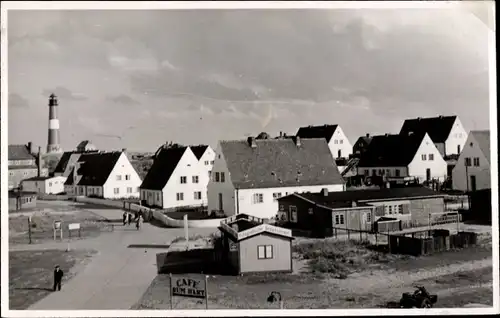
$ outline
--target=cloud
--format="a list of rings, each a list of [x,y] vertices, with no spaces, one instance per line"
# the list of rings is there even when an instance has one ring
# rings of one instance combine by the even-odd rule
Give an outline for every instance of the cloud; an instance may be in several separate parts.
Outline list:
[[[67,99],[65,100],[80,101],[84,101],[88,99],[87,97],[80,93],[74,93],[70,90],[66,88],[61,86],[58,86],[53,89],[44,89],[42,95],[49,97],[51,94],[55,94],[56,96],[62,100]]]
[[[27,108],[29,107],[29,103],[27,99],[24,98],[18,94],[14,93],[9,93],[8,98],[8,104],[9,108]]]
[[[129,106],[138,105],[141,103],[129,96],[124,94],[119,94],[121,95],[113,96],[108,96],[107,99],[108,100],[114,103]]]

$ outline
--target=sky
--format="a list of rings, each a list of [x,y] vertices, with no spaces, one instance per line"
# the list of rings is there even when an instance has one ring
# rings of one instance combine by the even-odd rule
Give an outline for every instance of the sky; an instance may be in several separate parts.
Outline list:
[[[265,131],[274,136],[280,131],[294,135],[300,126],[330,124],[340,124],[352,144],[364,134],[398,133],[404,119],[442,115],[458,115],[467,130],[489,129],[488,35],[489,30],[480,7],[473,15],[469,10],[438,9],[204,10],[42,10],[8,11],[8,136],[10,144],[32,142],[45,148],[47,141],[48,117],[48,97],[52,92],[58,95],[61,145],[66,150],[74,149],[81,140],[90,140],[100,149],[128,149],[132,151],[155,151],[161,143],[171,141],[186,144],[209,144],[214,147],[218,140],[239,139]]]

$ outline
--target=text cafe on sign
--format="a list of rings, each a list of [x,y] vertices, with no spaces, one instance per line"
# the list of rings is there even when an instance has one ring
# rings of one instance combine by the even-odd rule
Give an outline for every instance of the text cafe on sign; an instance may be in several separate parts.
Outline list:
[[[194,275],[186,276],[170,275],[171,297],[171,307],[172,305],[172,297],[175,296],[194,298],[201,298],[206,300],[206,307],[208,307],[207,282],[207,276],[203,275]]]

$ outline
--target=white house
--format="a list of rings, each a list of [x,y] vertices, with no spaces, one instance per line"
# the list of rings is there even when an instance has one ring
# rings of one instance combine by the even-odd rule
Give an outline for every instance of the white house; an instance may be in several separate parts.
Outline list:
[[[467,132],[458,117],[459,116],[440,116],[436,117],[424,118],[409,119],[405,121],[401,129],[400,134],[405,135],[412,133],[420,134],[427,133],[445,159],[452,155],[458,156],[463,148],[467,138]]]
[[[203,206],[207,206],[207,186],[209,178],[207,169],[203,162],[199,160],[190,147],[175,147],[169,148],[165,147],[158,152],[153,164],[140,187],[141,195],[141,200],[145,205],[163,208]]]
[[[190,148],[195,155],[198,159],[205,169],[207,175],[210,177],[210,173],[213,167],[215,158],[215,153],[213,149],[209,146],[207,145],[198,145],[196,146],[190,146]]]
[[[472,191],[491,188],[490,154],[490,134],[489,130],[484,130],[480,131],[471,131],[463,149],[452,172],[452,181],[453,189],[463,191]]]
[[[309,139],[302,139],[298,137],[283,139],[264,139],[258,140],[249,136],[248,140],[234,141],[220,141],[217,148],[214,166],[208,186],[208,212],[230,216],[242,213],[262,218],[274,218],[278,211],[278,205],[277,198],[291,193],[318,192],[325,188],[332,192],[345,190],[345,184],[335,164],[327,143],[324,138]]]
[[[34,192],[46,194],[58,194],[64,192],[64,184],[66,180],[66,177],[58,176],[50,177],[46,176],[44,177],[35,177],[27,179],[22,181],[22,186],[24,191]]]
[[[81,154],[78,160],[65,183],[65,192],[72,195],[91,196],[109,199],[128,198],[139,198],[139,188],[141,181],[139,176],[123,151],[116,151],[114,152],[91,152]]]
[[[408,135],[387,135],[373,136],[371,141],[366,151],[362,155],[358,164],[358,175],[369,176],[383,176],[394,179],[408,177],[417,178],[420,182],[425,181],[438,180],[443,183],[447,176],[447,164],[434,144],[427,133],[421,134],[410,134]]]
[[[324,125],[322,126],[314,126],[302,127],[297,131],[296,136],[300,137],[302,140],[312,138],[325,138],[328,144],[328,146],[332,154],[333,158],[348,158],[352,153],[353,148],[349,140],[344,133],[340,125]]]

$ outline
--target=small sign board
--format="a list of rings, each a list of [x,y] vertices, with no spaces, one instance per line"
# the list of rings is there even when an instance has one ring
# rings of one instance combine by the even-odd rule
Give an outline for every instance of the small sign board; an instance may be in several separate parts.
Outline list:
[[[238,251],[238,243],[237,243],[230,241],[229,244],[229,249],[231,252]]]
[[[196,278],[185,276],[171,275],[171,296],[178,296],[194,298],[206,298],[206,277],[196,277]]]
[[[53,226],[54,230],[58,230],[62,228],[61,227],[62,222],[60,221],[54,221]]]
[[[70,223],[72,224],[68,224],[68,229],[71,230],[79,230],[80,228],[80,223]]]

